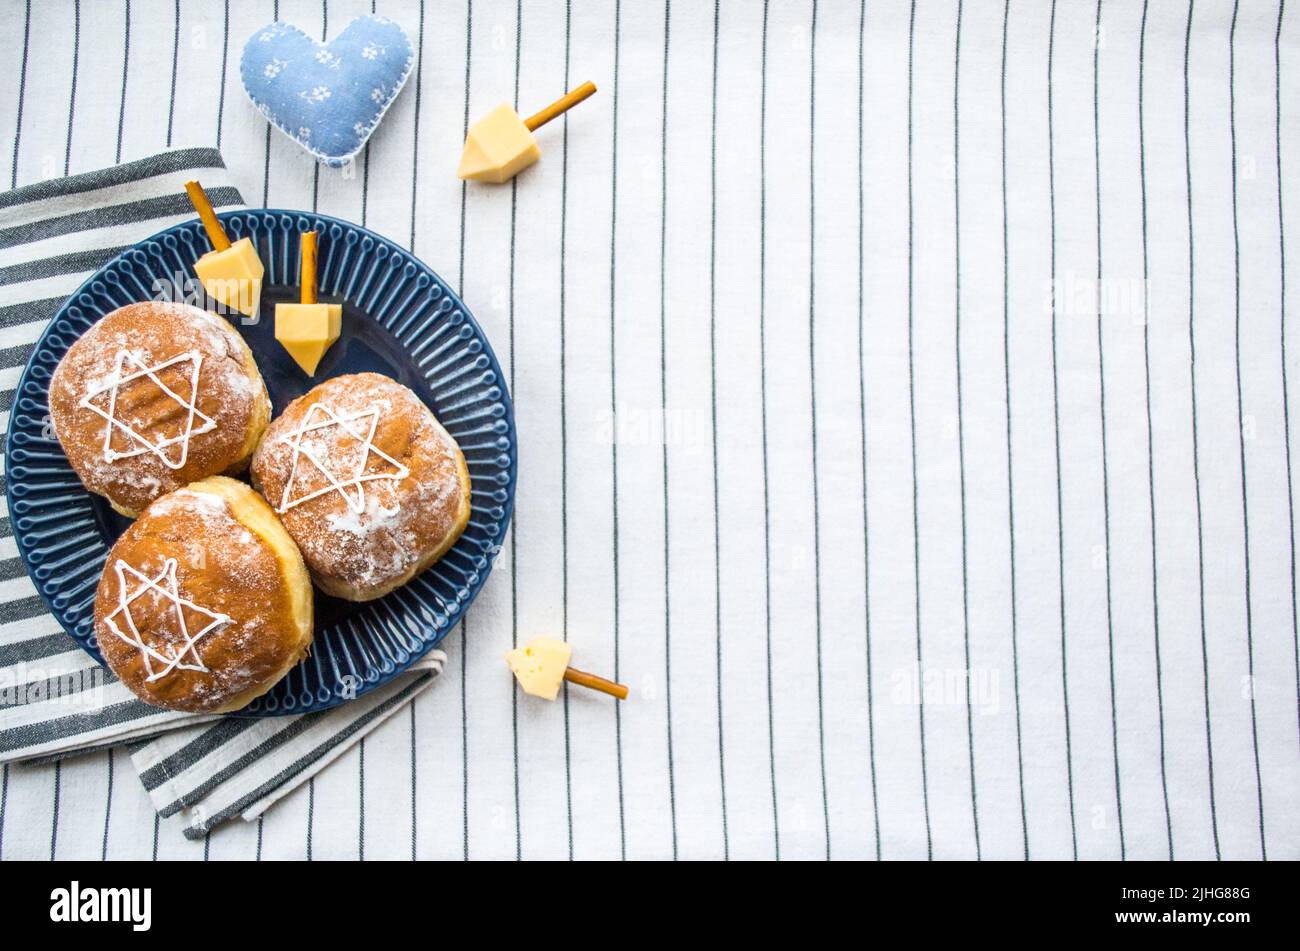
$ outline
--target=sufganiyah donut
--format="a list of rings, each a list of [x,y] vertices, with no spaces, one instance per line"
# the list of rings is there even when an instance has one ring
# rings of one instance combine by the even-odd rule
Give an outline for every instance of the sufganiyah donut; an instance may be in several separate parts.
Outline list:
[[[107,664],[126,687],[149,704],[181,711],[211,713],[238,710],[270,689],[307,655],[313,638],[313,595],[309,576],[298,549],[264,500],[246,484],[216,475],[165,495],[151,503],[111,548],[95,597],[96,640]]]
[[[408,388],[380,374],[362,373],[329,379],[296,400],[272,423],[252,462],[252,481],[273,508],[300,549],[316,585],[328,594],[354,601],[372,600],[401,586],[442,556],[463,532],[470,515],[471,485],[463,452],[423,402]]]
[[[106,315],[75,342],[55,369],[48,396],[53,430],[76,474],[91,492],[104,496],[120,513],[134,517],[154,499],[197,480],[220,474],[234,475],[245,469],[270,420],[270,400],[248,345],[226,319],[195,307],[167,301],[129,304]]]

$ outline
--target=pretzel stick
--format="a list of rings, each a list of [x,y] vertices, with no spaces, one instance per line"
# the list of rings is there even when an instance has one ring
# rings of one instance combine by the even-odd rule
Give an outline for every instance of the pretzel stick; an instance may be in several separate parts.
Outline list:
[[[593,82],[588,81],[565,95],[555,102],[525,120],[525,125],[529,131],[533,131],[571,108],[595,93],[597,89]]]
[[[206,230],[215,251],[222,251],[231,247],[231,242],[219,221],[210,202],[200,184],[196,181],[188,181],[185,186],[187,192]]]
[[[301,246],[301,261],[300,304],[315,304],[317,300],[316,288],[317,234],[315,230],[310,230],[301,234],[300,242]]]
[[[620,700],[625,700],[628,695],[628,688],[624,685],[619,684],[589,673],[568,666],[564,674],[564,679],[569,682],[581,685],[613,696]]]

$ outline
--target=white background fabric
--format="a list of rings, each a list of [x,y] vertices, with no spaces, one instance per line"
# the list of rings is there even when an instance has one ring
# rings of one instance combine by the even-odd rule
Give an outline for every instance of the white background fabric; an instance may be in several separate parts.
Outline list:
[[[173,145],[219,145],[247,202],[336,213],[406,243],[463,292],[509,370],[519,423],[521,463],[515,530],[465,627],[446,640],[450,667],[431,691],[263,818],[189,843],[166,821],[151,840],[152,810],[122,757],[89,756],[52,768],[12,767],[6,777],[1,857],[676,857],[1195,858],[1300,858],[1300,749],[1289,416],[1296,413],[1295,280],[1283,283],[1281,218],[1297,217],[1296,10],[1253,0],[1223,1],[1182,2],[1103,2],[1034,2],[918,1],[841,1],[720,4],[708,3],[621,3],[417,2],[379,1],[415,38],[421,63],[351,178],[322,168],[258,117],[237,85],[241,42],[274,16],[331,36],[369,2],[241,2],[215,3],[134,1],[126,8],[117,2],[35,3],[4,2],[0,56],[27,65],[18,126],[19,71],[0,74],[15,184],[104,166]],[[545,158],[511,187],[463,187],[454,177],[466,120],[515,95],[526,113],[590,77],[601,92],[537,136]],[[633,689],[624,706],[576,689],[554,706],[517,695],[500,656],[514,639],[567,632],[579,667],[616,675]],[[1100,267],[1105,314],[1091,302]]]

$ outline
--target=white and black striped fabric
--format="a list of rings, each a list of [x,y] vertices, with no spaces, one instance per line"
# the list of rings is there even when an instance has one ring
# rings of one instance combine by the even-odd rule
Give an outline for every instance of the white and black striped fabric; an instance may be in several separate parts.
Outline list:
[[[1,92],[15,137],[9,177],[17,185],[179,146],[219,145],[250,202],[331,212],[397,238],[460,288],[502,357],[517,409],[521,464],[516,519],[491,581],[446,646],[457,670],[255,824],[227,823],[200,844],[162,835],[159,857],[534,858],[1300,858],[1300,753],[1292,425],[1296,403],[1294,224],[1300,214],[1300,4],[1270,0],[655,0],[375,0],[144,0],[8,3],[3,20]],[[275,17],[327,38],[372,6],[403,24],[416,46],[418,69],[351,172],[329,172],[260,120],[242,95],[234,69],[244,38]],[[81,757],[62,771],[9,771],[0,856],[150,856],[149,815],[101,758]],[[506,187],[464,186],[453,177],[468,121],[504,99],[529,112],[590,77],[600,93],[537,133],[544,159]],[[622,705],[575,690],[553,706],[518,695],[499,655],[539,632],[568,636],[578,665],[628,682],[633,697]]]
[[[0,532],[5,547],[0,567],[0,750],[7,786],[9,762],[50,763],[57,785],[65,756],[97,749],[110,749],[133,741],[131,758],[160,817],[179,816],[186,836],[200,840],[217,824],[236,817],[251,819],[312,777],[432,682],[447,659],[441,651],[432,651],[405,676],[344,707],[319,714],[257,720],[191,716],[164,711],[138,700],[66,635],[45,608],[17,556],[10,521],[5,516]],[[241,206],[242,200],[215,148],[191,148],[166,152],[137,161],[0,193],[0,321],[12,376],[3,392],[6,410],[11,405],[17,376],[38,335],[60,305],[96,269],[129,245],[193,215],[183,185],[191,177],[203,181],[215,207]]]

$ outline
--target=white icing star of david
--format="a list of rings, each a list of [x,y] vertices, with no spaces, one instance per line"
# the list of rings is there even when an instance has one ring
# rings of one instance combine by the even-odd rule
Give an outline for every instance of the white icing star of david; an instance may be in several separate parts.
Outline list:
[[[107,381],[89,390],[79,404],[105,419],[103,450],[104,460],[110,462],[151,452],[170,468],[176,471],[185,465],[192,436],[215,429],[217,422],[197,409],[198,385],[203,355],[197,352],[185,353],[153,366],[147,366],[128,351],[122,350],[117,353],[114,369]],[[142,378],[148,378],[167,396],[176,402],[187,414],[183,430],[178,435],[153,441],[115,417],[119,388]],[[188,401],[164,384],[158,374],[164,369],[183,362],[193,362],[193,368],[190,379],[191,391]],[[127,451],[117,451],[111,446],[114,430],[122,431],[135,446]],[[163,451],[174,445],[180,445],[179,458],[173,460]],[[93,400],[108,392],[107,410],[97,405]],[[135,367],[135,371],[123,376],[123,368],[128,361]],[[196,427],[196,419],[203,421]]]
[[[373,441],[381,410],[375,405],[355,413],[339,415],[332,408],[321,403],[314,403],[307,411],[299,427],[280,439],[280,443],[289,443],[293,452],[291,468],[277,512],[282,513],[293,507],[336,490],[342,496],[351,510],[359,514],[365,510],[364,483],[379,480],[400,480],[409,475],[409,469],[374,445]],[[302,446],[303,435],[337,425],[362,444],[355,471],[350,475],[332,472],[308,449]],[[330,484],[293,499],[292,492],[297,476],[298,465],[300,458],[307,458],[325,477]],[[366,473],[366,467],[371,455],[376,455],[396,468],[394,472]],[[318,412],[327,419],[313,421]]]
[[[175,669],[208,672],[195,646],[199,640],[216,629],[233,621],[228,615],[211,611],[180,596],[176,575],[177,561],[167,557],[161,574],[151,579],[119,558],[114,565],[118,583],[118,607],[104,619],[112,633],[141,652],[147,675],[146,682],[154,682]],[[150,590],[172,603],[179,633],[184,640],[183,646],[169,645],[166,653],[158,648],[145,643],[131,613],[130,604]],[[190,634],[185,617],[185,608],[211,619],[209,623],[196,633]],[[128,574],[140,582],[133,592],[129,592]],[[121,614],[130,634],[124,632],[114,620]],[[163,666],[155,671],[154,660]],[[187,663],[187,654],[193,659]]]

